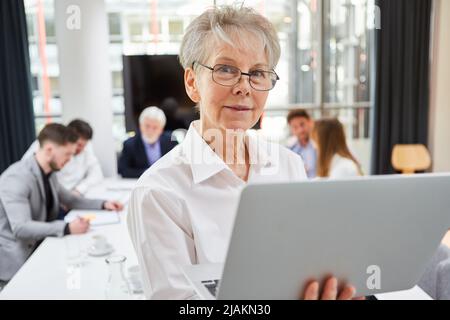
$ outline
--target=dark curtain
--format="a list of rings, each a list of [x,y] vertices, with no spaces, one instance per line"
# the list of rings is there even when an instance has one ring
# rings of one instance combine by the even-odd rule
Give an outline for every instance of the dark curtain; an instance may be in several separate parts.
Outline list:
[[[429,105],[429,56],[430,52],[432,0],[376,0],[381,13],[381,29],[376,31],[376,49],[377,55],[374,124],[372,170],[374,174],[390,174],[395,172],[391,164],[391,156],[394,145],[399,144],[422,144],[427,145],[428,133]]]
[[[32,100],[30,68],[27,29],[24,5],[23,0],[1,0],[0,3],[0,173],[4,171],[10,164],[20,159],[27,148],[35,138],[35,130]]]

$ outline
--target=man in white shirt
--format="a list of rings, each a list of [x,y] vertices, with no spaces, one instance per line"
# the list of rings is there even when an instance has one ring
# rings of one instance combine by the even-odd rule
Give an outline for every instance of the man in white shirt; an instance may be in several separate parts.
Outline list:
[[[68,125],[79,137],[76,146],[75,154],[70,161],[57,175],[58,182],[67,189],[78,195],[84,195],[90,187],[101,182],[104,177],[98,160],[94,153],[91,142],[93,135],[93,131],[90,125],[86,122],[82,120],[77,119],[70,122]],[[31,156],[39,149],[39,142],[36,140],[29,148],[23,157],[23,159]]]

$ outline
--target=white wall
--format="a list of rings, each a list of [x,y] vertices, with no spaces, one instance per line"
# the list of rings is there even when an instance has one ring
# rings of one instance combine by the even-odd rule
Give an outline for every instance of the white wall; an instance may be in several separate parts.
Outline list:
[[[114,144],[112,126],[113,117],[112,104],[112,86],[108,52],[109,48],[109,36],[107,15],[104,0],[56,0],[55,5],[55,23],[60,73],[60,89],[64,123],[76,118],[80,118],[89,122],[94,130],[93,147],[102,167],[105,176],[115,176],[117,171],[117,163]],[[80,22],[79,27],[74,21]]]
[[[449,33],[450,27],[450,0],[436,0],[436,20],[434,37],[433,58],[431,81],[431,97],[430,136],[429,143],[433,161],[433,172],[446,172],[450,171],[450,37]]]

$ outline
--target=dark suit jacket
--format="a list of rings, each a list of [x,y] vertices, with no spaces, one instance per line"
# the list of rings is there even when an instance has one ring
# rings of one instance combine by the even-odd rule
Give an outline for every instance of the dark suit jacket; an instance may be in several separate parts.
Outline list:
[[[140,134],[137,134],[136,136],[129,139],[124,142],[122,153],[119,159],[118,170],[122,177],[127,178],[139,178],[150,166],[147,157],[144,144]],[[161,151],[161,157],[166,154],[177,145],[177,141],[171,141],[171,136],[168,132],[164,132],[161,136],[159,140]]]

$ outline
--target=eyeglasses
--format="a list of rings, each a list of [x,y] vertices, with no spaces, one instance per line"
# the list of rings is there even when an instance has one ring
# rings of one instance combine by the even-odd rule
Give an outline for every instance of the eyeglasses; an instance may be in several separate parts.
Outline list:
[[[248,76],[250,85],[252,88],[258,91],[268,91],[272,90],[275,86],[277,81],[280,80],[279,76],[273,71],[258,70],[254,70],[247,73],[242,72],[239,68],[233,66],[221,64],[216,65],[213,67],[206,66],[196,61],[192,65],[192,69],[196,63],[212,71],[212,80],[218,84],[223,86],[232,87],[239,83],[243,75]]]

